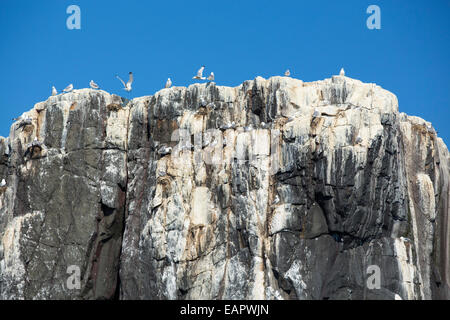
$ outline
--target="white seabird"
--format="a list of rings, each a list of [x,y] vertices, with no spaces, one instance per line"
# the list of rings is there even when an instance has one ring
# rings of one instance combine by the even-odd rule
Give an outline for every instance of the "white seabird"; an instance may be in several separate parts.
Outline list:
[[[363,140],[360,136],[358,136],[355,141],[356,144],[360,144]]]
[[[345,72],[344,68],[341,68],[339,76],[340,75],[341,76],[345,76]]]
[[[130,92],[132,89],[133,77],[133,73],[131,72],[129,72],[129,79],[127,83],[125,85],[125,83],[117,74],[116,76],[122,83],[124,87],[123,89],[128,92]]]
[[[158,154],[162,155],[163,156],[168,154],[171,153],[172,149],[171,147],[163,146],[158,150]]]
[[[321,112],[317,109],[315,109],[313,114],[313,118],[319,117],[321,114]]]
[[[409,242],[410,244],[411,240],[408,238],[404,237],[400,237],[400,239],[404,242]]]
[[[0,187],[2,187],[6,186],[6,183],[5,179],[2,179],[1,184],[0,182]]]
[[[290,71],[291,70],[287,69],[284,74],[284,76],[289,77],[290,75]]]
[[[431,123],[430,125],[425,126],[427,127],[427,131],[431,133],[431,134],[435,134],[438,132],[432,127]]]
[[[274,205],[280,202],[279,196],[277,195],[276,195],[272,203],[272,205]]]
[[[39,138],[35,137],[31,145],[33,147],[42,147],[42,142],[37,139]]]
[[[54,96],[58,94],[57,90],[53,85],[52,87],[52,96]]]
[[[170,88],[172,86],[172,82],[170,78],[168,78],[165,85],[165,88]]]
[[[203,73],[205,66],[202,66],[198,71],[196,76],[193,77],[193,79],[204,80],[207,78],[203,77]]]
[[[67,93],[73,90],[73,84],[71,84],[67,86],[63,91],[63,92]]]
[[[207,80],[212,81],[216,80],[215,79],[214,73],[212,72],[211,72],[207,79]]]
[[[220,127],[221,130],[225,130],[229,129],[234,128],[235,125],[234,120],[233,122],[225,124]]]
[[[33,141],[27,145],[27,150],[24,156],[25,158],[29,153],[32,157],[33,156],[35,148],[39,148],[40,149],[39,153],[40,152],[44,149],[44,146],[42,142],[37,139],[37,137],[35,137]]]
[[[35,137],[33,141],[27,145],[27,149],[34,149],[36,147],[40,148],[42,151],[43,147],[43,143],[36,138],[38,137]]]
[[[92,79],[89,84],[92,89],[99,89],[98,83],[97,85]]]
[[[250,124],[249,125],[244,127],[244,131],[247,132],[251,131],[252,129],[253,131],[253,126],[254,125]]]
[[[270,124],[269,123],[261,122],[261,128],[265,129],[269,129],[270,128]]]

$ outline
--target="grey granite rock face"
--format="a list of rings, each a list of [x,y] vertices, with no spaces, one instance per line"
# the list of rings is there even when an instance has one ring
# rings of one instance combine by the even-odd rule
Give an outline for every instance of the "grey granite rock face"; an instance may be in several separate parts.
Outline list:
[[[153,95],[128,101],[105,92],[86,89],[52,97],[34,107],[27,115],[33,118],[33,124],[19,129],[13,124],[9,138],[0,138],[0,178],[5,177],[8,186],[0,190],[0,299],[394,299],[450,299],[449,153],[444,143],[425,120],[399,113],[396,96],[378,86],[341,76],[330,79],[309,83],[287,77],[257,78],[234,88],[217,86],[211,83],[164,89]],[[70,289],[67,284],[69,266],[79,266],[81,274],[81,289]],[[369,266],[377,266],[381,272],[381,288],[372,290],[367,284]],[[44,143],[43,148],[30,152],[27,147],[36,136]]]

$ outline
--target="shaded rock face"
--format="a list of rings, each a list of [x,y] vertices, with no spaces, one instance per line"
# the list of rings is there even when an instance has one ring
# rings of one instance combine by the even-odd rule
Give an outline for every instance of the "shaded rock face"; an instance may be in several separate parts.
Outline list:
[[[33,119],[33,124],[19,129],[13,124],[9,138],[0,140],[0,178],[5,177],[8,186],[0,191],[0,299],[392,299],[450,299],[449,152],[428,122],[398,112],[397,97],[379,87],[342,76],[335,76],[330,79],[309,83],[287,77],[257,78],[234,88],[216,86],[211,83],[164,89],[153,95],[128,101],[105,92],[86,89],[52,97],[34,107],[27,115]],[[80,268],[80,287],[73,289],[67,285],[69,265]],[[44,143],[43,149],[24,158],[28,145],[36,137]],[[374,288],[367,284],[374,266],[380,270],[380,288]]]

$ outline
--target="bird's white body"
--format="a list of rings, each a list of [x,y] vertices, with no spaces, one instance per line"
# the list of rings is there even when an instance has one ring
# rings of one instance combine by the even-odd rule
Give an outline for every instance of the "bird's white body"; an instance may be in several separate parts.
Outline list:
[[[317,109],[315,109],[313,113],[313,118],[319,117],[321,114],[319,110]]]
[[[70,85],[66,87],[63,91],[63,92],[67,92],[65,93],[72,91],[73,89],[73,84],[70,84]]]
[[[270,126],[268,123],[262,122],[261,123],[261,128],[266,129],[268,129]]]
[[[42,146],[42,142],[39,141],[37,137],[35,137],[33,141],[33,146],[40,146],[38,147]]]
[[[172,152],[172,147],[163,146],[158,150],[158,154],[159,154],[163,156],[168,154]]]
[[[404,237],[400,237],[400,239],[404,242],[409,242],[410,244],[411,240],[408,238]]]
[[[290,70],[288,70],[290,69],[286,70],[284,75],[287,77],[291,76],[290,75]]]
[[[233,122],[225,124],[226,125],[221,126],[222,131],[223,130],[234,129],[235,127],[235,123],[233,120]]]
[[[211,72],[207,79],[207,80],[212,81],[216,80],[215,79],[215,76],[213,72]]]
[[[124,87],[123,89],[128,92],[130,92],[132,89],[133,77],[133,73],[131,72],[129,72],[129,79],[127,83],[125,83],[117,74],[116,76],[122,83]]]
[[[54,96],[58,94],[58,93],[55,87],[53,85],[52,88],[52,96]]]
[[[344,68],[341,68],[339,76],[340,75],[341,76],[345,76],[345,72]]]
[[[6,182],[5,179],[1,179],[3,180],[0,182],[0,187],[2,187],[6,186]]]
[[[42,148],[42,142],[40,142],[37,138],[36,136],[33,141],[27,145],[27,148],[31,148],[38,147]]]
[[[280,196],[276,195],[272,203],[274,205],[279,203],[280,201],[279,197]]]
[[[205,66],[202,66],[198,71],[196,76],[193,77],[193,79],[204,80],[207,78],[203,77],[203,73]]]
[[[165,88],[170,88],[172,86],[172,82],[170,78],[168,78],[165,85]]]
[[[92,79],[89,84],[92,89],[99,89],[98,83],[97,85]]]
[[[28,125],[32,124],[33,120],[31,117],[26,117],[22,122],[27,125]]]
[[[358,136],[355,141],[357,143],[355,144],[360,144],[363,140],[360,136]]]

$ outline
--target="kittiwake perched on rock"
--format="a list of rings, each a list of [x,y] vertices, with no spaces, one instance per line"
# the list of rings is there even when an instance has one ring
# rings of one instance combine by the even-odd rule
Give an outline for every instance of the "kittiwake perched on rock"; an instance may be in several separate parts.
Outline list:
[[[317,109],[315,109],[313,113],[313,118],[319,117],[321,114],[319,110]]]
[[[261,128],[264,129],[269,129],[270,128],[270,124],[269,123],[261,122]]]
[[[41,141],[39,141],[37,137],[35,137],[32,143],[29,144],[29,147],[38,147],[42,148],[42,144],[43,145]]]
[[[344,68],[341,68],[339,75],[341,76],[345,76],[345,72]]]
[[[52,96],[54,96],[58,94],[57,90],[53,85],[52,87]]]
[[[172,82],[170,78],[168,78],[165,85],[165,88],[170,88],[172,86]]]
[[[204,80],[207,78],[203,77],[203,73],[205,66],[202,66],[198,71],[196,76],[193,77],[193,79]]]
[[[73,90],[73,84],[71,84],[67,86],[63,91],[63,92],[67,93]]]
[[[215,79],[214,73],[212,72],[211,72],[207,79],[207,80],[212,81],[216,80]]]
[[[171,153],[172,152],[172,148],[171,147],[163,146],[159,148],[158,153],[159,155],[163,156]]]
[[[3,180],[0,182],[0,187],[5,187],[6,186],[6,182],[5,179],[1,179]]]
[[[98,83],[97,85],[92,79],[89,84],[92,89],[99,89]]]
[[[400,237],[400,239],[404,242],[409,242],[410,244],[411,240],[408,238],[404,237]]]
[[[31,159],[32,155],[33,156],[35,149],[35,148],[39,149],[39,153],[40,151],[41,153],[44,148],[44,144],[35,137],[33,141],[27,145],[27,149],[24,155],[25,159],[29,154]]]
[[[291,70],[287,69],[284,74],[284,76],[289,77],[290,75],[290,71]]]
[[[122,83],[124,87],[123,89],[128,92],[130,92],[132,89],[133,77],[133,73],[131,72],[129,72],[129,79],[127,83],[125,85],[125,83],[117,74],[116,76]]]
[[[426,126],[427,127],[427,131],[432,134],[436,134],[436,130],[433,128],[431,124]]]
[[[235,126],[235,122],[233,120],[233,122],[225,124],[220,127],[221,130],[226,130],[231,129],[233,128],[234,130]]]
[[[249,125],[244,127],[244,131],[247,132],[252,131],[253,130],[253,126],[254,125],[250,124]]]
[[[363,140],[360,136],[358,136],[355,141],[356,144],[360,144]]]
[[[276,195],[272,203],[272,205],[278,204],[280,201],[280,199],[278,195]]]

